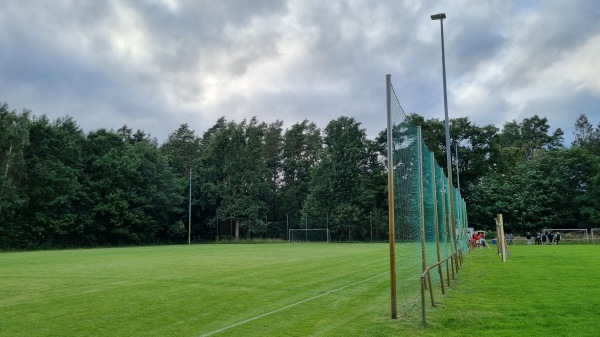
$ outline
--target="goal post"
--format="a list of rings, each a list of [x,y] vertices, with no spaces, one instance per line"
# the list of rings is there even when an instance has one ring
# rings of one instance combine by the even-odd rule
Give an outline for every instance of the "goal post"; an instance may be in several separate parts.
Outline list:
[[[557,233],[560,233],[561,236],[560,241],[562,243],[589,243],[588,229],[561,229],[547,228],[542,230],[542,234],[550,232],[553,237],[553,244]]]
[[[595,239],[598,239],[598,237],[600,234],[600,228],[592,228],[591,230],[591,234],[592,244],[595,244]]]
[[[322,242],[331,243],[330,230],[327,228],[295,228],[293,229],[289,229],[289,242]]]

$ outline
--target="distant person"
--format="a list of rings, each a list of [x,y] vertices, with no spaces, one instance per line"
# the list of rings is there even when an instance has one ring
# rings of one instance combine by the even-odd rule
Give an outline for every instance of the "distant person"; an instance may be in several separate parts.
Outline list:
[[[547,241],[547,237],[545,232],[544,231],[541,235],[542,245],[545,245]]]
[[[536,245],[540,245],[541,243],[541,235],[538,231],[535,236],[535,243]]]
[[[548,230],[547,237],[548,241],[551,246],[553,241],[553,236],[551,232],[549,231]]]
[[[526,234],[527,244],[530,245],[531,245],[531,238],[532,236],[530,232],[527,232]]]
[[[561,240],[561,236],[559,232],[558,231],[555,235],[554,240],[556,244],[557,245],[558,245],[560,240]]]

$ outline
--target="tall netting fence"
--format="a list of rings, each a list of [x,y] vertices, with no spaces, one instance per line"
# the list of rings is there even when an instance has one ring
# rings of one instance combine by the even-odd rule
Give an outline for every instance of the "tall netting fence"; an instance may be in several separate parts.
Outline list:
[[[410,123],[399,102],[390,81],[388,81],[389,124],[391,159],[389,166],[393,171],[393,183],[388,186],[393,190],[394,209],[392,213],[395,238],[395,256],[397,299],[398,309],[406,314],[416,305],[421,304],[424,313],[425,292],[433,303],[435,297],[444,293],[446,287],[450,285],[462,261],[462,251],[468,248],[466,235],[467,221],[465,204],[458,190],[449,184],[449,180],[431,152],[423,141],[420,128]]]

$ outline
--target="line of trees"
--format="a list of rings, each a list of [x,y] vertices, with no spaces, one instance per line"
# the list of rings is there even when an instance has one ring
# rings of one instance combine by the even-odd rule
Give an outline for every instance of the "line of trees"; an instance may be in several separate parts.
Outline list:
[[[113,131],[101,129],[85,133],[70,116],[51,121],[45,116],[38,117],[27,111],[11,111],[5,102],[0,107],[0,249],[21,249],[167,243],[185,242],[187,238],[189,190],[191,185],[192,234],[196,240],[214,241],[223,222],[230,223],[232,237],[268,237],[269,225],[285,223],[291,219],[310,219],[311,228],[329,226],[333,240],[366,240],[386,238],[387,216],[386,131],[371,141],[359,122],[347,116],[333,120],[322,130],[307,119],[284,130],[282,120],[268,124],[254,118],[237,122],[221,118],[201,136],[184,123],[161,144],[141,130],[134,132],[127,125]],[[461,192],[468,204],[469,221],[479,229],[493,229],[495,213],[503,213],[508,228],[515,232],[545,227],[588,228],[600,225],[600,123],[595,129],[583,114],[576,121],[575,141],[569,149],[562,146],[562,132],[559,128],[550,135],[547,120],[537,116],[507,123],[501,130],[491,125],[480,127],[463,118],[451,119],[452,146],[457,148]],[[441,166],[445,167],[444,121],[423,118],[414,114],[408,117],[413,124],[422,126],[424,138]]]

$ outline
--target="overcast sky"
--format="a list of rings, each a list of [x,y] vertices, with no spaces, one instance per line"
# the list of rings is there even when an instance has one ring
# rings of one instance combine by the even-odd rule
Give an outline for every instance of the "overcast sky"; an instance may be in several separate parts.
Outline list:
[[[222,116],[238,122],[256,116],[267,124],[282,119],[285,129],[306,118],[324,129],[328,122],[343,115],[357,119],[372,139],[385,128],[385,74],[391,74],[395,90],[405,111],[431,118],[444,119],[440,27],[429,15],[444,12],[448,15],[444,25],[449,112],[450,117],[466,117],[479,126],[523,120],[536,114],[549,120],[552,131],[559,127],[565,132],[566,146],[571,144],[574,121],[584,113],[595,127],[600,121],[600,2],[594,0],[504,1],[372,0],[341,1],[309,0],[287,1],[265,0],[104,0],[3,0],[0,9],[0,100],[19,112],[23,107],[52,118],[72,116],[86,132],[100,128],[117,129],[123,125],[143,130],[162,142],[184,122],[201,135]]]

